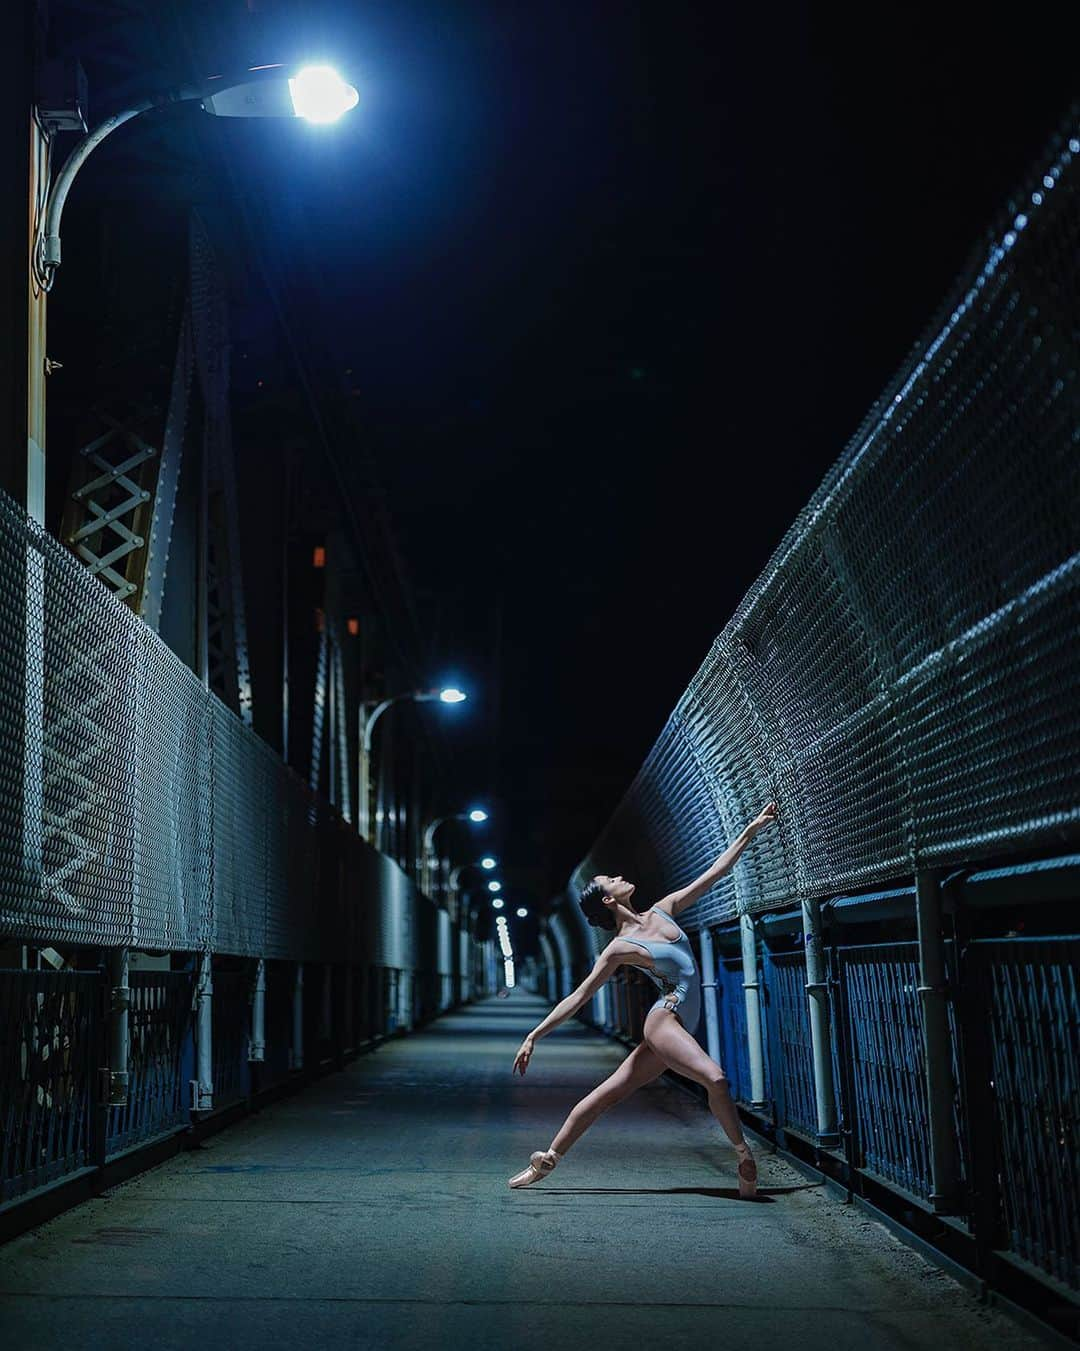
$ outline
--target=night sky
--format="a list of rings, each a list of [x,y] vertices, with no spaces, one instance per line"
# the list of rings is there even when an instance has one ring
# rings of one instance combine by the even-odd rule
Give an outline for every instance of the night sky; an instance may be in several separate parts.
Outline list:
[[[360,88],[360,108],[332,132],[293,127],[285,139],[254,123],[217,124],[266,232],[267,254],[284,279],[303,270],[302,340],[338,372],[375,465],[430,648],[430,675],[467,684],[475,701],[445,716],[451,769],[464,798],[487,797],[495,806],[493,836],[512,878],[542,900],[560,888],[610,814],[714,638],[796,514],[924,328],[959,270],[1075,98],[1075,35],[1064,31],[1065,6],[1021,5],[999,22],[987,6],[867,6],[857,22],[817,13],[834,7],[656,3],[435,2],[194,4],[177,2],[169,10],[186,43],[161,56],[181,73],[309,56],[330,58]],[[246,296],[238,336],[258,350],[259,298]]]

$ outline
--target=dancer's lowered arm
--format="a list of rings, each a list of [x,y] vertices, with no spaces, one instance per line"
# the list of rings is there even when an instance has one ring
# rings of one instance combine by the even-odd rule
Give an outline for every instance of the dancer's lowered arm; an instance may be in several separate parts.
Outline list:
[[[723,876],[729,872],[750,842],[761,829],[777,820],[777,807],[775,802],[770,802],[754,820],[749,823],[735,840],[724,851],[707,870],[687,886],[666,895],[655,906],[674,916],[689,908]]]
[[[623,959],[606,948],[596,959],[591,973],[578,987],[555,1006],[535,1029],[526,1036],[515,1059],[512,1072],[517,1071],[524,1075],[536,1041],[575,1014],[611,977]]]

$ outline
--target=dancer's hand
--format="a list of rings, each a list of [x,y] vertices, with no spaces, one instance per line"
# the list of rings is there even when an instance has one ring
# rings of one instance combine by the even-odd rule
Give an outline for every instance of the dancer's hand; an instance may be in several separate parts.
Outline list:
[[[756,834],[761,829],[770,824],[775,823],[778,817],[778,810],[775,802],[770,802],[754,820],[749,825],[749,830]]]
[[[534,1041],[531,1035],[525,1038],[515,1057],[512,1074],[519,1070],[523,1077],[534,1049]]]

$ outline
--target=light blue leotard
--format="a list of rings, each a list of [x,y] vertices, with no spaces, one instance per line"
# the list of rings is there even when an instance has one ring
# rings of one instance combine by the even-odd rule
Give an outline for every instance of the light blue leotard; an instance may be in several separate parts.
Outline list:
[[[696,1031],[701,1011],[701,990],[699,977],[689,938],[668,913],[658,910],[665,921],[677,929],[680,937],[675,941],[625,939],[645,949],[652,959],[654,970],[640,967],[664,994],[649,1009],[669,1006],[672,999],[677,1000],[677,1015],[691,1035]]]

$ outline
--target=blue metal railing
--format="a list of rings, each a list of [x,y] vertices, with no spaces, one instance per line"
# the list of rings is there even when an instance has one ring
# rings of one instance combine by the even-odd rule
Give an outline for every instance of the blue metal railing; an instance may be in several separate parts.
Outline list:
[[[187,1094],[182,1072],[185,1042],[191,1035],[193,972],[151,971],[130,973],[131,1006],[129,1015],[128,1104],[109,1109],[106,1149],[109,1155],[187,1123],[188,1115]]]
[[[804,952],[776,954],[765,951],[763,960],[768,1056],[775,1102],[776,1124],[783,1127],[791,1127],[811,1136],[816,1133],[817,1123],[809,1016],[806,993],[806,962]]]

